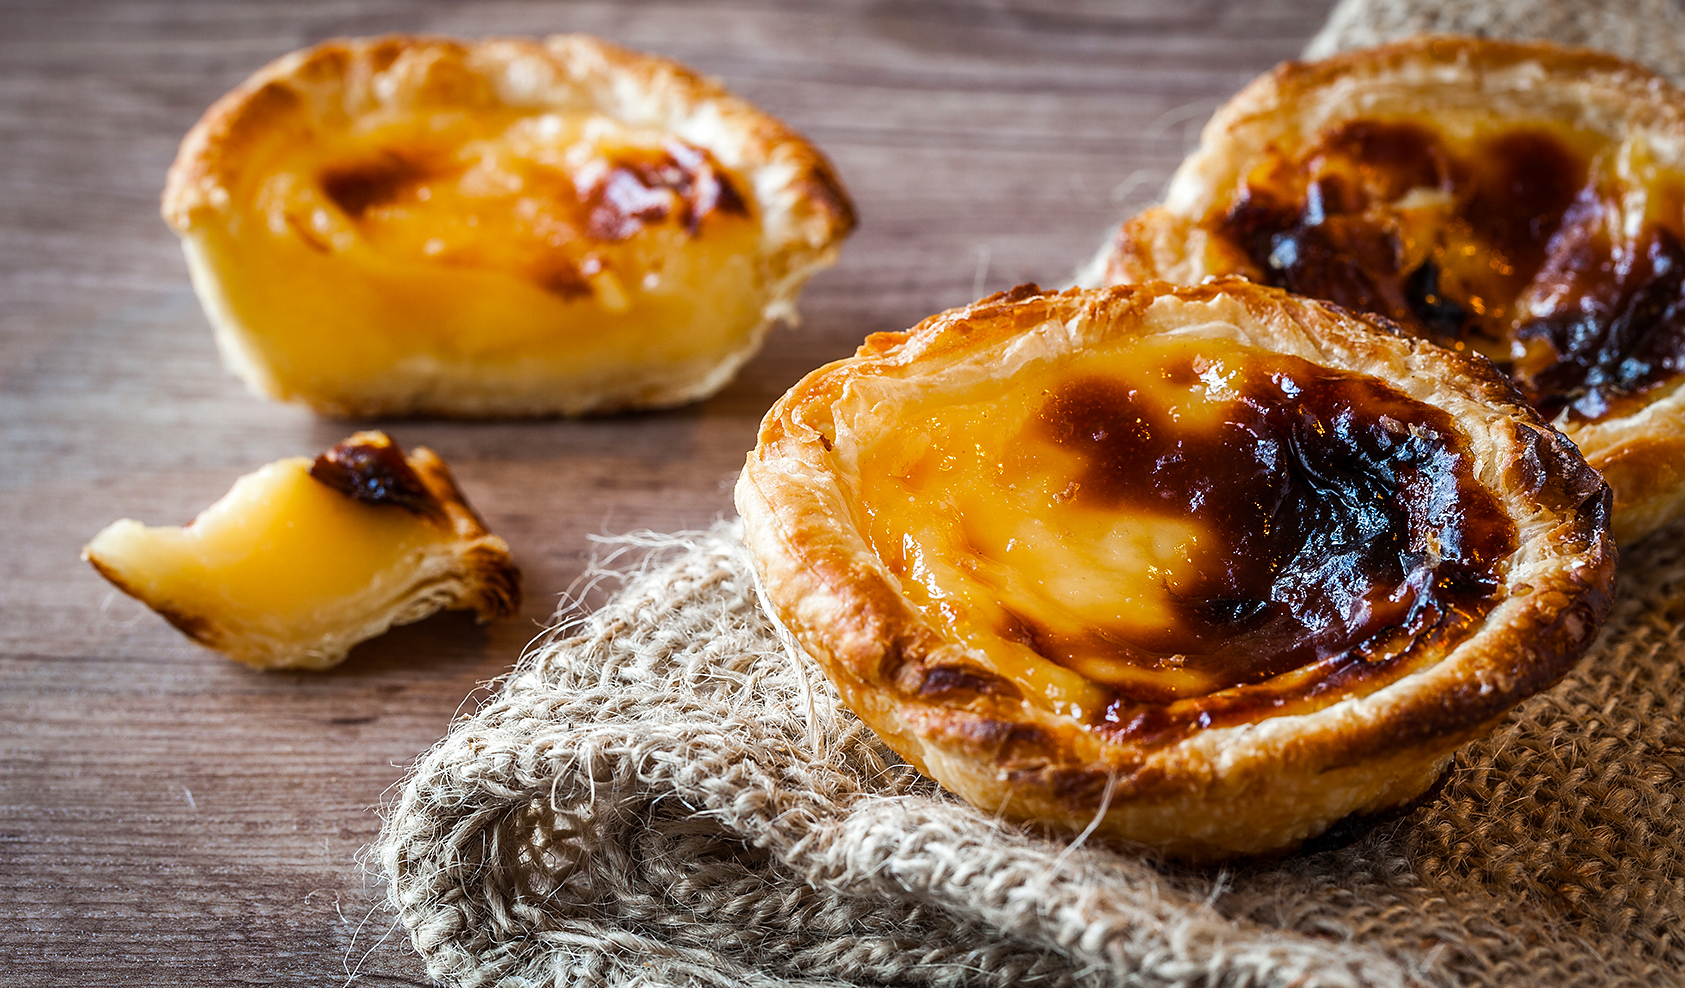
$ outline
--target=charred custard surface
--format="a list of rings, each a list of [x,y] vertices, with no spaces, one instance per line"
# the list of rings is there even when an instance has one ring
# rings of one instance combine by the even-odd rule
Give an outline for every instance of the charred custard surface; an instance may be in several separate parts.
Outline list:
[[[1429,638],[1454,640],[1493,605],[1500,561],[1514,549],[1515,530],[1494,497],[1474,480],[1468,444],[1446,415],[1377,381],[1217,339],[1143,341],[1023,374],[993,393],[919,411],[917,425],[865,447],[860,458],[862,497],[874,549],[933,625],[978,650],[1030,697],[1103,729],[1147,739],[1193,725],[1241,722],[1260,714],[1369,691],[1407,671],[1414,646]]]
[[[1458,140],[1427,124],[1405,120],[1357,120],[1329,129],[1294,159],[1278,154],[1250,174],[1231,208],[1211,222],[1274,286],[1387,316],[1414,333],[1444,345],[1479,350],[1510,372],[1531,402],[1549,416],[1567,408],[1578,420],[1595,420],[1685,371],[1685,208],[1679,178],[1659,173],[1637,139],[1618,145],[1599,135],[1544,126]]]
[[[443,513],[439,502],[408,462],[400,446],[383,432],[365,432],[342,441],[320,455],[313,461],[309,471],[311,478],[361,503],[372,505],[391,505],[421,516],[435,516]]]

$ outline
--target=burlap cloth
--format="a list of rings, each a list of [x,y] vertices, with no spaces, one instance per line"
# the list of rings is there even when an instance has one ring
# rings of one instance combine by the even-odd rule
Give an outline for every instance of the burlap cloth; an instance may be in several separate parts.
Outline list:
[[[522,662],[489,704],[461,722],[414,767],[376,847],[395,908],[434,977],[456,985],[1088,986],[1685,985],[1685,729],[1685,632],[1685,530],[1668,530],[1622,555],[1620,598],[1599,642],[1565,683],[1522,706],[1496,735],[1461,752],[1440,795],[1408,816],[1278,862],[1215,871],[1173,868],[1121,849],[1049,840],[1000,823],[949,797],[905,768],[846,710],[816,666],[785,648],[758,608],[750,567],[732,528],[663,539],[641,566],[599,574],[625,583],[603,608],[567,623]],[[1427,28],[1554,36],[1622,49],[1682,78],[1680,13],[1666,0],[1634,0],[1610,12],[1547,4],[1392,4],[1345,0],[1311,48],[1319,52]]]

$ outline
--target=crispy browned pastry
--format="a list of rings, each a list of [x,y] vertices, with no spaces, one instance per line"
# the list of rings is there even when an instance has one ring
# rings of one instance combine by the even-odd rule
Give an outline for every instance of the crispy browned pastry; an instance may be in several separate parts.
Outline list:
[[[211,107],[184,140],[162,196],[164,217],[182,239],[194,281],[226,362],[254,391],[337,415],[429,413],[459,416],[574,414],[677,404],[712,394],[754,353],[773,319],[794,320],[797,295],[809,276],[831,263],[854,222],[852,206],[824,156],[783,124],[675,62],[576,34],[542,40],[495,39],[472,43],[412,36],[330,41],[274,61]]]
[[[359,432],[313,460],[301,456],[278,461],[238,480],[230,492],[183,528],[153,528],[126,518],[105,528],[84,548],[84,558],[121,590],[142,601],[196,641],[256,668],[323,669],[340,663],[354,644],[447,608],[473,610],[481,621],[513,614],[520,603],[519,575],[503,539],[491,534],[464,499],[442,459],[422,446],[407,456],[384,432]]]
[[[1639,539],[1685,510],[1685,206],[1685,94],[1646,69],[1601,53],[1546,44],[1438,37],[1354,52],[1321,62],[1284,65],[1245,88],[1208,124],[1200,148],[1178,169],[1164,204],[1126,222],[1081,281],[1089,285],[1162,279],[1187,284],[1230,273],[1388,317],[1415,335],[1492,357],[1539,410],[1574,440],[1615,491],[1615,532],[1621,542]]]
[[[1591,641],[1609,605],[1616,556],[1608,534],[1609,490],[1568,441],[1544,424],[1488,364],[1394,334],[1388,324],[1238,279],[1188,289],[1159,284],[1051,294],[1029,285],[867,340],[856,356],[812,372],[770,410],[737,488],[737,503],[772,614],[832,677],[846,703],[912,764],[973,803],[1018,819],[1143,843],[1179,858],[1200,860],[1283,851],[1351,815],[1376,814],[1411,802],[1434,784],[1458,746],[1487,730],[1505,710],[1564,675]]]

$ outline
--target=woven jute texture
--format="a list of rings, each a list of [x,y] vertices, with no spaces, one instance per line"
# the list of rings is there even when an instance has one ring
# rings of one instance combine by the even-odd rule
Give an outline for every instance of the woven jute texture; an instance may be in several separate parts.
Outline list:
[[[844,708],[816,665],[784,644],[758,608],[750,565],[733,528],[646,540],[644,563],[597,573],[624,585],[596,612],[572,618],[521,663],[489,704],[463,720],[413,768],[375,849],[389,882],[390,900],[433,976],[449,984],[523,986],[1149,986],[1685,986],[1685,631],[1685,529],[1671,529],[1622,554],[1620,598],[1598,643],[1564,683],[1520,707],[1492,737],[1461,751],[1440,794],[1412,814],[1276,862],[1219,870],[1183,870],[1122,849],[1028,834],[955,801],[902,765]],[[1680,13],[1669,0],[1626,0],[1621,4],[1345,1],[1310,48],[1317,54],[1431,28],[1601,44],[1685,80]]]
[[[1563,685],[1525,704],[1496,735],[1461,752],[1442,792],[1427,806],[1336,847],[1221,872],[1179,869],[1099,844],[1071,844],[1016,830],[954,800],[903,767],[839,702],[820,670],[782,644],[757,605],[750,563],[730,528],[683,538],[632,572],[610,602],[533,652],[486,707],[459,724],[415,769],[378,845],[396,908],[435,977],[463,985],[1140,985],[1144,986],[1677,985],[1685,965],[1684,682],[1685,533],[1668,530],[1623,558],[1622,593],[1601,641]]]
[[[1601,48],[1638,62],[1685,85],[1685,13],[1678,0],[1340,0],[1325,26],[1303,51],[1306,58],[1321,58],[1343,50],[1374,45],[1420,33],[1454,33],[1496,38],[1544,39],[1566,44]]]

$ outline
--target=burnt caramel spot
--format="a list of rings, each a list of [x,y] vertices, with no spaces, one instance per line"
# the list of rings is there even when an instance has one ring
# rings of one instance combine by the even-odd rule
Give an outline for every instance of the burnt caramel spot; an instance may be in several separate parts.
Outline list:
[[[360,219],[372,208],[391,203],[429,178],[430,174],[418,161],[392,150],[384,150],[372,158],[326,169],[318,176],[321,187],[330,200],[352,219]]]
[[[606,241],[624,240],[677,212],[679,221],[691,235],[696,235],[705,217],[715,212],[748,216],[748,208],[732,181],[707,152],[678,141],[668,141],[659,152],[623,155],[602,177],[580,192],[589,209],[587,232],[595,239]]]
[[[430,516],[439,513],[439,502],[407,461],[400,446],[383,432],[363,432],[341,442],[316,458],[309,471],[310,477],[338,492],[366,504],[398,507],[419,515]]]
[[[1405,122],[1360,121],[1346,124],[1332,132],[1326,139],[1327,151],[1358,162],[1367,188],[1367,197],[1389,201],[1396,200],[1415,188],[1449,189],[1454,183],[1452,161],[1442,146],[1426,128]],[[1352,197],[1346,201],[1346,211],[1359,211],[1363,204],[1362,198]]]
[[[1268,284],[1393,319],[1411,333],[1451,347],[1469,344],[1499,361],[1532,403],[1548,416],[1566,409],[1578,419],[1596,419],[1633,403],[1630,399],[1685,372],[1685,233],[1651,223],[1634,238],[1611,236],[1605,225],[1611,210],[1587,157],[1550,132],[1521,130],[1479,141],[1454,154],[1430,128],[1405,122],[1355,121],[1330,130],[1296,160],[1277,162],[1241,189],[1231,209],[1212,222],[1217,232],[1242,250]],[[1516,308],[1522,297],[1549,300],[1549,309],[1521,319]]]
[[[1685,372],[1685,249],[1674,235],[1662,228],[1649,228],[1629,250],[1612,250],[1608,236],[1591,224],[1576,223],[1563,229],[1544,277],[1560,287],[1555,307],[1517,328],[1517,339],[1549,343],[1548,355],[1537,367],[1524,359],[1515,370],[1523,389],[1548,416],[1567,407],[1576,419],[1596,420],[1621,404],[1624,397],[1639,394],[1655,384]]]
[[[1589,164],[1548,133],[1518,132],[1499,136],[1480,145],[1468,169],[1474,177],[1464,213],[1471,227],[1496,250],[1508,253],[1507,264],[1521,270],[1536,271],[1544,260],[1546,245],[1586,181]]]
[[[1556,430],[1524,430],[1516,430],[1518,446],[1512,462],[1520,490],[1548,510],[1559,512],[1571,511],[1580,516],[1606,516],[1611,508],[1604,501],[1609,493],[1601,474],[1586,462],[1571,439]]]
[[[925,670],[917,691],[918,695],[926,698],[951,696],[955,694],[995,695],[1016,698],[1021,694],[1011,683],[995,674],[979,669],[950,665],[941,665]]]
[[[1428,642],[1459,636],[1495,603],[1498,562],[1515,549],[1516,530],[1495,497],[1474,479],[1469,444],[1446,414],[1369,377],[1329,370],[1289,356],[1256,354],[1229,378],[1235,397],[1215,427],[1191,429],[1179,425],[1172,412],[1108,377],[1076,378],[1051,393],[1032,428],[1082,460],[1070,500],[1093,509],[1190,519],[1210,534],[1195,551],[1195,577],[1167,586],[1175,619],[1150,631],[1101,625],[1070,633],[1012,614],[1014,636],[1050,660],[1075,667],[1088,658],[1143,668],[1194,670],[1217,689],[1191,700],[1149,686],[1118,687],[1102,718],[1109,730],[1146,739],[1187,728],[1242,720],[1262,707],[1299,701],[1336,689]],[[1198,356],[1183,355],[1163,372],[1171,381],[1194,378]]]
[[[1470,314],[1467,309],[1452,298],[1440,285],[1440,269],[1436,262],[1430,259],[1423,262],[1407,278],[1404,285],[1406,299],[1412,313],[1427,337],[1441,343],[1454,342],[1468,324]]]
[[[582,272],[578,263],[566,256],[554,255],[545,258],[532,273],[533,281],[546,291],[564,300],[572,300],[591,296],[593,292],[591,285]]]
[[[1304,208],[1284,204],[1247,190],[1225,221],[1225,233],[1243,247],[1253,261],[1264,271],[1266,283],[1358,310],[1377,313],[1408,324],[1412,312],[1398,266],[1399,245],[1392,232],[1360,216],[1328,211],[1331,204],[1339,204],[1343,183],[1330,179],[1311,184]]]
[[[1048,648],[1037,641],[1037,625],[1008,608],[1003,607],[1004,616],[1002,626],[996,629],[1003,638],[1025,646],[1041,654],[1047,654]],[[903,567],[894,567],[898,575],[905,575]]]
[[[997,762],[1030,761],[1044,757],[1052,744],[1048,732],[1038,725],[1015,720],[1002,720],[985,717],[967,717],[946,726],[947,734],[973,748],[991,753],[993,760]]]

